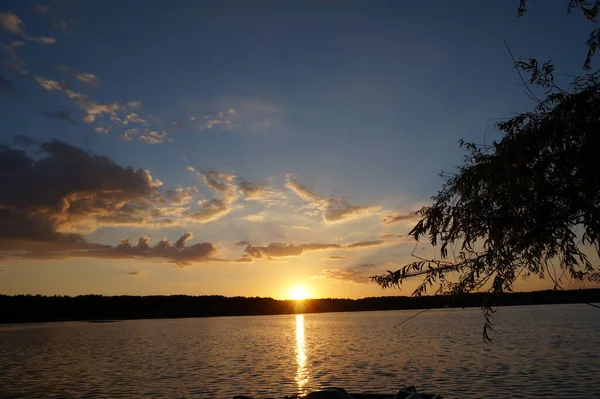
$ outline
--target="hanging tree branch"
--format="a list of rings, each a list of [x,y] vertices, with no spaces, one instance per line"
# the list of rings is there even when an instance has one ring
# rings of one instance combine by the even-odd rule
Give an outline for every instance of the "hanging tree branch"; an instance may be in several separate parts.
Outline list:
[[[384,288],[399,287],[408,279],[418,276],[423,279],[412,294],[418,297],[437,284],[439,293],[458,296],[474,291],[485,291],[489,294],[485,302],[483,340],[490,343],[494,302],[502,293],[511,291],[516,278],[534,275],[543,278],[555,260],[564,274],[577,281],[600,281],[600,273],[583,251],[587,246],[600,256],[600,143],[600,71],[595,71],[576,78],[565,90],[554,82],[554,65],[550,62],[541,63],[531,56],[526,62],[512,58],[530,97],[537,102],[533,109],[496,124],[497,131],[504,133],[503,138],[488,145],[478,145],[461,140],[460,144],[468,153],[454,174],[441,174],[445,182],[430,204],[418,212],[420,219],[409,233],[416,241],[427,238],[431,245],[439,249],[439,259],[426,259],[415,256],[417,260],[397,270],[370,278]],[[594,24],[600,8],[600,2],[569,0],[568,11],[579,9],[587,20]],[[600,43],[600,30],[593,30],[587,42],[588,50],[583,69],[591,70],[591,59]],[[527,12],[527,0],[521,0],[518,9],[519,17]],[[453,260],[448,257],[447,246],[460,248]],[[542,96],[535,94],[530,86],[539,88]],[[529,83],[523,78],[522,72],[529,75]]]

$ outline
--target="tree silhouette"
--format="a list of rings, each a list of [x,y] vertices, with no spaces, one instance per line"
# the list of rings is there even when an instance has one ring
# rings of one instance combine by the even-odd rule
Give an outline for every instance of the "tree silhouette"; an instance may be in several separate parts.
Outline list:
[[[445,183],[429,205],[419,211],[420,220],[409,234],[417,240],[427,238],[432,245],[439,247],[439,257],[430,260],[416,256],[416,261],[383,275],[373,276],[372,280],[384,288],[399,286],[408,278],[419,276],[423,279],[412,295],[419,296],[432,287],[437,287],[436,293],[460,296],[468,292],[481,291],[490,293],[484,305],[486,316],[483,337],[488,342],[492,306],[500,294],[511,290],[516,278],[529,276],[550,277],[558,289],[563,278],[600,281],[600,274],[588,258],[587,251],[600,252],[600,71],[588,72],[577,78],[566,88],[559,87],[554,80],[554,65],[550,62],[542,63],[531,57],[526,60],[512,60],[526,88],[526,94],[537,103],[532,110],[497,124],[497,130],[503,134],[502,139],[489,145],[481,145],[459,141],[468,153],[454,174],[441,173]],[[595,23],[600,6],[600,0],[594,2],[570,0],[567,7],[568,12],[579,8],[586,19]],[[600,29],[591,32],[587,42],[588,52],[582,68],[591,71],[591,60],[600,42]],[[527,12],[527,2],[521,0],[518,10],[519,17]]]

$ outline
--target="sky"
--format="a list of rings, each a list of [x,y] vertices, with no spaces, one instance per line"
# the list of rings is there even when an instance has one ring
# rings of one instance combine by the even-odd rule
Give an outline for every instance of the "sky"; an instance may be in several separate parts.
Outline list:
[[[44,1],[2,1],[0,26],[0,293],[60,295],[99,294],[171,294],[290,297],[304,290],[309,297],[361,297],[412,293],[410,283],[401,291],[383,291],[367,278],[410,262],[412,252],[431,254],[431,248],[408,237],[415,211],[427,203],[443,183],[438,173],[455,169],[466,153],[456,144],[461,138],[483,144],[499,137],[493,123],[531,107],[504,43],[505,39],[515,57],[533,55],[556,63],[559,83],[568,74],[580,74],[586,50],[585,41],[591,26],[579,15],[565,13],[566,1],[531,2],[527,17],[516,18],[518,2],[444,1],[420,2],[396,1]],[[553,287],[550,281],[519,281],[517,289],[528,290]]]

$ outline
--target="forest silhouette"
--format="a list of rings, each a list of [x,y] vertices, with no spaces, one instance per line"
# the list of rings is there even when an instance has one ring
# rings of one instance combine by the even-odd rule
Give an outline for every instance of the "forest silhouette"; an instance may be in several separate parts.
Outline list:
[[[112,320],[201,317],[292,314],[297,313],[313,313],[441,308],[448,307],[480,307],[486,293],[471,293],[459,297],[443,295],[414,297],[398,296],[371,297],[360,299],[309,299],[300,301],[255,297],[197,296],[176,295],[170,296],[117,296],[85,295],[73,297],[63,296],[19,295],[14,296],[0,295],[0,323],[13,323],[88,320]],[[584,290],[519,292],[505,294],[497,298],[496,306],[529,305],[600,302],[600,289],[588,289]]]

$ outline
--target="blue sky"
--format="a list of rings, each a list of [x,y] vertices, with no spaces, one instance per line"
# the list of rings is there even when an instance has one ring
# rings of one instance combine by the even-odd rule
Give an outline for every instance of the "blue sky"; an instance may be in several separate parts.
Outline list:
[[[51,2],[3,1],[0,38],[1,50],[0,142],[16,148],[15,134],[37,139],[36,145],[54,139],[95,154],[107,155],[116,166],[147,170],[152,182],[144,192],[102,209],[52,217],[54,234],[78,234],[89,246],[50,255],[26,247],[2,254],[0,291],[10,293],[171,293],[285,296],[291,287],[303,286],[314,296],[358,297],[381,294],[379,287],[363,283],[366,276],[398,266],[409,259],[414,244],[405,239],[411,220],[390,224],[382,222],[389,215],[405,215],[425,204],[441,185],[440,170],[453,170],[464,154],[457,144],[460,138],[478,142],[498,138],[492,123],[532,107],[513,68],[502,38],[506,39],[514,54],[554,60],[560,74],[580,74],[590,25],[580,16],[565,14],[566,1],[532,2],[527,17],[516,18],[517,2],[435,1],[427,3],[390,1],[297,1],[119,1],[89,2],[72,0]],[[188,245],[204,242],[214,246],[205,254],[167,256],[157,250],[145,255],[135,252],[138,236],[147,236],[151,246],[166,237],[172,246],[186,232],[194,234]],[[141,202],[147,207],[136,213],[137,221],[123,222],[126,209]],[[120,257],[116,244],[128,238],[134,249]],[[29,146],[24,149],[33,161],[47,154]],[[91,253],[90,244],[112,246],[101,254]],[[67,197],[82,199],[81,188],[73,189]],[[270,244],[286,244],[285,257]]]

